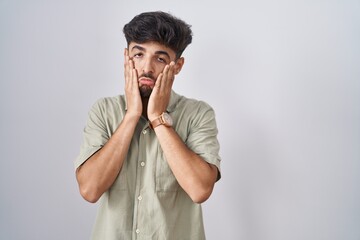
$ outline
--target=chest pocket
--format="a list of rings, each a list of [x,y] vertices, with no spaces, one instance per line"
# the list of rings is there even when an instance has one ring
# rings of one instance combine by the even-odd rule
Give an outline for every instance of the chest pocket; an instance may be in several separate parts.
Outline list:
[[[174,192],[178,191],[180,187],[167,162],[164,154],[160,146],[158,148],[158,152],[156,162],[156,191],[159,192]]]

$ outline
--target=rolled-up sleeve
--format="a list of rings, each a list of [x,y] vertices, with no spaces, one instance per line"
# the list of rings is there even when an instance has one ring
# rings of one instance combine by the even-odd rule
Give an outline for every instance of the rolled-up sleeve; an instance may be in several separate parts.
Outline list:
[[[86,161],[90,157],[105,145],[109,138],[108,134],[105,120],[103,114],[102,107],[101,107],[103,99],[96,102],[92,107],[88,114],[88,119],[85,127],[83,131],[83,142],[78,156],[75,160],[74,164],[75,170]]]
[[[186,145],[193,151],[200,156],[206,161],[214,165],[218,168],[219,172],[218,181],[221,177],[220,170],[220,165],[221,159],[219,155],[220,146],[217,138],[218,132],[216,123],[215,114],[212,108],[207,104],[203,102],[199,102],[201,106],[193,111],[193,118],[189,126],[189,134],[186,141]]]

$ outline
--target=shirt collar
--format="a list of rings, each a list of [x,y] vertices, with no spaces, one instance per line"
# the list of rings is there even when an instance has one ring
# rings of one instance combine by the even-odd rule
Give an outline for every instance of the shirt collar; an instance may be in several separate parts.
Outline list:
[[[181,96],[176,93],[172,90],[171,89],[171,94],[170,98],[169,103],[166,110],[168,111],[166,112],[170,112],[169,113],[174,111],[176,107],[176,105],[180,99]],[[124,95],[125,105],[125,110],[127,110],[127,101],[125,96]]]

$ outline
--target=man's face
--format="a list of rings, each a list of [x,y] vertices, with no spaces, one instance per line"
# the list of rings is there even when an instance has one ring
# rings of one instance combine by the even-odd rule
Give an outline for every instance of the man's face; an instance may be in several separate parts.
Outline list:
[[[183,58],[176,59],[176,55],[173,50],[163,45],[156,42],[148,42],[140,44],[139,43],[131,42],[129,45],[129,57],[133,60],[136,71],[137,69],[140,93],[142,97],[149,97],[155,84],[157,78],[164,68],[173,61],[175,62],[175,74],[179,73],[184,62]]]

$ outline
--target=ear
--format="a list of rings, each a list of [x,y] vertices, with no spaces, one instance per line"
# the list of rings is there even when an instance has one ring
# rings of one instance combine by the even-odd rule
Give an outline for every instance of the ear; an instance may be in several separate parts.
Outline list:
[[[180,58],[176,60],[175,65],[175,74],[176,76],[179,72],[180,73],[181,70],[183,66],[185,61],[183,57],[180,57]]]

